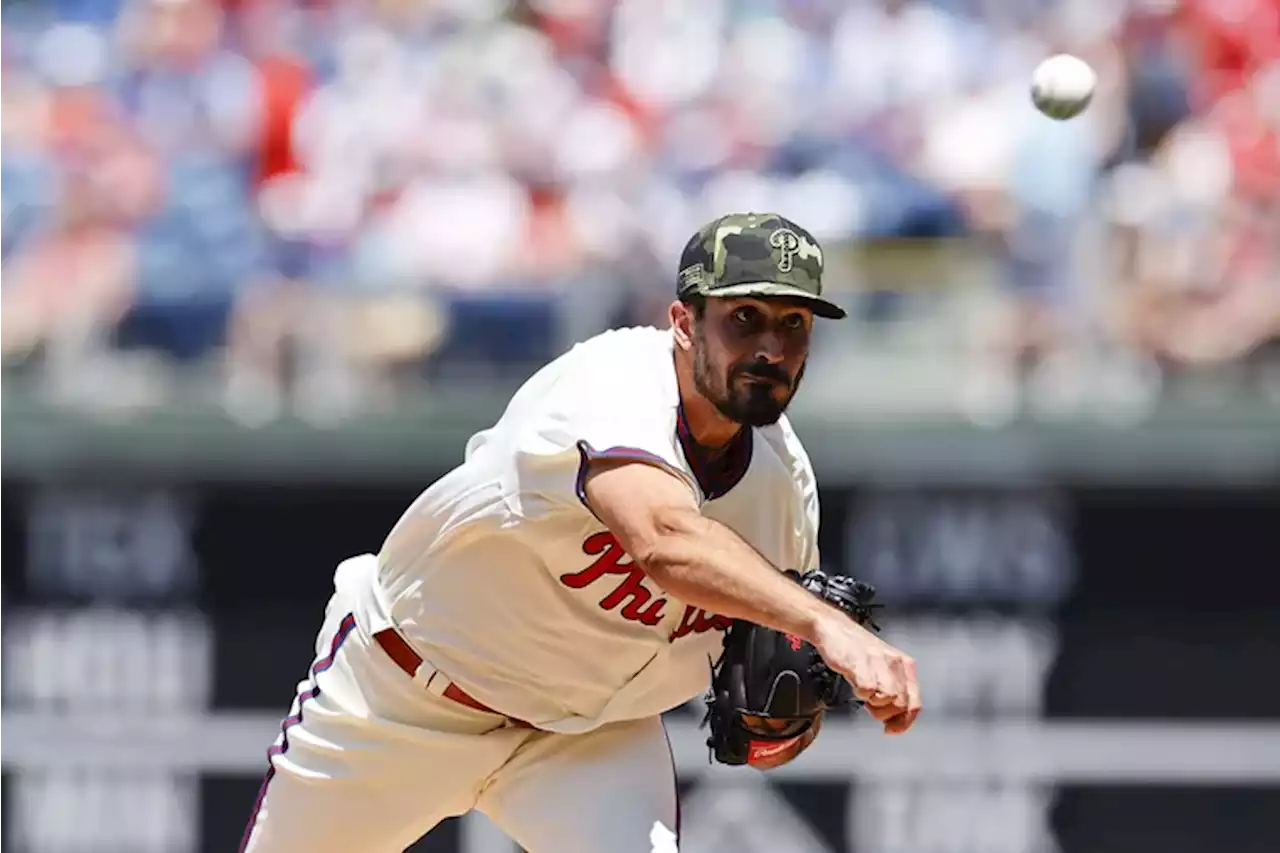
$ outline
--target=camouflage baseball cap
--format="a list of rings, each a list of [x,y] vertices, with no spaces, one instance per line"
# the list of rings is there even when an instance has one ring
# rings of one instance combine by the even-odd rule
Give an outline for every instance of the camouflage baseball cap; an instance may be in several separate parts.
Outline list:
[[[809,232],[788,219],[774,213],[744,213],[723,216],[704,226],[688,242],[681,256],[677,293],[681,299],[695,294],[707,297],[736,297],[743,296],[792,298],[807,303],[817,316],[838,319],[846,317],[844,309],[822,297],[823,254],[820,246]]]

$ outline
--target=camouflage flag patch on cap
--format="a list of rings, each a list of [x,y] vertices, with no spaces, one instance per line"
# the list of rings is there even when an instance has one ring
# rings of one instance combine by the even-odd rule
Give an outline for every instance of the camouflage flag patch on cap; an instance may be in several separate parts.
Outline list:
[[[691,238],[682,253],[678,278],[678,295],[683,298],[694,294],[710,297],[752,296],[794,299],[808,303],[816,315],[836,319],[846,317],[845,310],[822,296],[823,253],[818,243],[808,231],[780,215],[769,213],[728,214],[706,225]]]

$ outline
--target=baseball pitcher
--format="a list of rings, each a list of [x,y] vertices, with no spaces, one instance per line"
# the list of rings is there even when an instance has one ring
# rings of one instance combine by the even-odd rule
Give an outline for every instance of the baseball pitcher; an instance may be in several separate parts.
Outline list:
[[[268,754],[269,767],[241,847],[254,853],[402,851],[443,819],[480,809],[530,853],[669,853],[678,849],[679,814],[673,764],[660,714],[705,694],[711,753],[721,762],[769,769],[791,760],[816,740],[824,710],[843,703],[862,704],[893,735],[909,730],[921,707],[914,662],[873,633],[869,587],[819,571],[817,489],[810,461],[783,414],[803,377],[816,317],[840,319],[845,311],[822,296],[823,251],[807,230],[775,214],[734,214],[705,225],[683,249],[669,327],[606,331],[551,362],[522,385],[496,424],[469,439],[462,464],[422,492],[389,533],[380,551],[340,563],[310,669]]]

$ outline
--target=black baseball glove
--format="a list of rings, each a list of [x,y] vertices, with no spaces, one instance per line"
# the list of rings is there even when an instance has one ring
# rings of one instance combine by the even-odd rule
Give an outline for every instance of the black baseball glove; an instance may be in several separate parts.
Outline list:
[[[715,760],[728,765],[749,764],[762,770],[788,763],[816,739],[824,712],[831,708],[860,705],[847,681],[824,663],[816,648],[799,638],[737,619],[726,632],[722,656],[712,666],[712,686],[706,698],[707,713],[702,725],[710,725],[709,747]],[[813,569],[802,576],[795,572],[786,573],[812,592],[837,606],[854,620],[878,631],[872,618],[874,587],[846,577],[828,575]]]

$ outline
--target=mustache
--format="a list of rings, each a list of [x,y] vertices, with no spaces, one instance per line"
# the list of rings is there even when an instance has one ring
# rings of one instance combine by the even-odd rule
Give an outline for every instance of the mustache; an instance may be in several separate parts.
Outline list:
[[[791,388],[791,376],[780,366],[764,363],[753,363],[736,367],[733,372],[735,376],[746,376],[775,382],[786,388]]]

